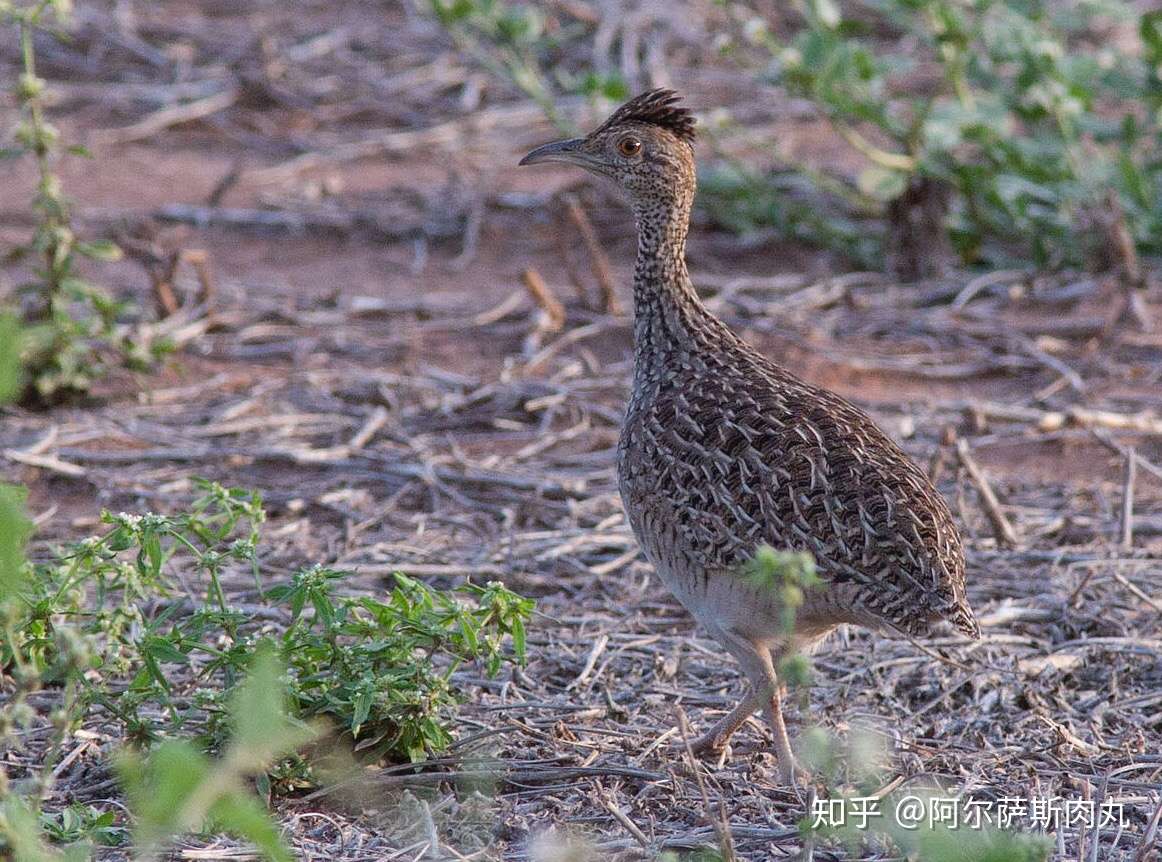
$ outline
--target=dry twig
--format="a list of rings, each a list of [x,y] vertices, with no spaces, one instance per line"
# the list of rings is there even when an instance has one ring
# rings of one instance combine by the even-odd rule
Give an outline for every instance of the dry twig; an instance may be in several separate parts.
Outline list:
[[[976,488],[983,507],[999,544],[1009,547],[1015,547],[1019,544],[1016,532],[1001,509],[1000,504],[986,476],[971,454],[967,440],[961,438],[956,441],[956,450],[958,459]]]
[[[1123,477],[1122,496],[1122,502],[1120,516],[1120,543],[1123,549],[1132,549],[1133,545],[1134,497],[1136,474],[1136,457],[1135,450],[1131,447],[1127,452]]]
[[[569,218],[578,231],[587,250],[592,270],[599,287],[601,298],[601,310],[609,314],[617,315],[623,313],[617,300],[611,267],[607,256],[601,246],[594,228],[575,194],[564,194],[563,199]]]
[[[723,862],[734,862],[736,857],[730,824],[720,796],[717,817],[712,813],[713,809],[699,763],[694,753],[690,739],[688,722],[684,711],[680,706],[675,708],[680,732],[686,752],[688,767],[696,778],[698,788],[702,798],[704,814],[714,831]]]
[[[231,107],[238,99],[240,91],[236,88],[231,88],[221,92],[183,104],[163,108],[128,126],[119,128],[99,130],[92,134],[96,143],[104,145],[122,144],[149,138],[164,130],[173,126],[205,118]]]

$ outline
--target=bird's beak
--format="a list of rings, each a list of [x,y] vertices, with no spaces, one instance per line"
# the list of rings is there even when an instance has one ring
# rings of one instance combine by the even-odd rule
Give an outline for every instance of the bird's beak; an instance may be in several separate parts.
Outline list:
[[[534,149],[520,160],[519,165],[521,166],[551,162],[560,162],[587,168],[591,167],[591,158],[581,148],[585,140],[581,138],[553,142]]]

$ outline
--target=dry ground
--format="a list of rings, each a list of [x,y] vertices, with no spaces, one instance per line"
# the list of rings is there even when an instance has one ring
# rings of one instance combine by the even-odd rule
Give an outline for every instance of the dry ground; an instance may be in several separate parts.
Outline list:
[[[263,572],[273,583],[308,561],[352,569],[349,589],[376,591],[396,568],[439,585],[495,578],[539,599],[527,668],[497,682],[462,679],[467,697],[454,750],[422,772],[377,768],[359,788],[276,803],[291,842],[307,859],[528,858],[532,838],[551,828],[625,858],[715,843],[709,817],[725,817],[742,858],[781,858],[797,851],[804,803],[777,782],[766,729],[753,722],[739,733],[729,757],[702,767],[710,808],[678,743],[678,706],[698,731],[731,706],[744,687],[739,675],[658,584],[637,554],[617,500],[612,458],[630,367],[630,320],[595,309],[590,262],[562,213],[561,190],[578,192],[610,257],[623,308],[633,245],[630,220],[606,190],[572,174],[514,169],[524,149],[553,135],[534,107],[464,63],[428,19],[394,3],[242,3],[116,3],[120,18],[87,3],[72,45],[42,44],[42,67],[60,97],[53,114],[71,135],[91,141],[96,160],[70,162],[64,177],[88,231],[147,234],[160,250],[204,250],[216,287],[205,313],[191,267],[178,269],[179,313],[163,324],[184,347],[154,375],[114,374],[88,404],[36,412],[5,408],[0,433],[2,478],[27,484],[39,526],[33,552],[94,530],[99,510],[175,509],[192,498],[191,474],[263,490],[272,512]],[[1162,777],[1162,427],[1162,335],[1111,325],[1115,284],[1083,274],[968,276],[904,287],[872,274],[845,275],[829,256],[764,238],[745,241],[701,227],[692,236],[691,268],[715,309],[774,358],[861,404],[940,480],[969,541],[969,595],[985,630],[978,645],[949,639],[918,647],[850,631],[831,639],[815,658],[816,681],[793,727],[817,724],[845,739],[864,727],[882,741],[885,788],[940,784],[984,798],[1050,796],[1124,802],[1126,830],[1060,830],[1061,859],[1153,859]],[[731,105],[755,138],[823,159],[850,158],[807,111],[697,58],[697,32],[655,27],[674,79],[696,105]],[[85,726],[98,735],[63,774],[56,800],[116,804],[106,757],[119,740],[97,715]],[[0,164],[0,234],[10,243],[28,235],[28,165]],[[965,439],[1018,537],[1004,548],[950,442]],[[518,278],[533,267],[568,308],[563,333],[536,333],[538,317]],[[144,268],[130,260],[94,273],[152,314],[154,298]],[[208,116],[156,129],[131,125],[180,103],[233,92]],[[244,858],[231,840],[182,842],[179,858]],[[857,851],[818,849],[814,858],[892,858],[876,843]],[[459,779],[484,758],[497,773],[483,791]],[[20,451],[59,458],[57,467],[29,467]],[[1123,482],[1128,447],[1140,458],[1133,485]],[[1121,514],[1129,490],[1132,534],[1123,542]],[[254,209],[274,213],[282,228],[257,226]],[[693,31],[717,12],[690,5]],[[562,19],[595,7],[560,3]],[[14,51],[6,33],[2,59],[11,71]],[[1094,410],[1132,418],[1126,428]],[[0,293],[19,276],[0,271]]]

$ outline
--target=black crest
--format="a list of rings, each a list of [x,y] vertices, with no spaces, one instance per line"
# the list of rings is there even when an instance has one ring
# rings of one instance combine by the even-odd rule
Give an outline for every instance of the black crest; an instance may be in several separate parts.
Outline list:
[[[695,137],[695,119],[688,109],[677,104],[681,98],[675,91],[668,89],[653,89],[634,97],[616,110],[593,134],[600,133],[624,122],[637,122],[654,125],[668,130],[680,139],[693,144]]]

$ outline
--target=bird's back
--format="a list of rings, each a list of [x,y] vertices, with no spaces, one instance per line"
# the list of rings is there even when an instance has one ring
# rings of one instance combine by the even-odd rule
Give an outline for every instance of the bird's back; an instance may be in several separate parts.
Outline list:
[[[638,356],[633,391],[619,450],[619,478],[623,500],[636,536],[666,582],[695,615],[711,626],[724,623],[759,625],[755,620],[715,621],[714,615],[751,617],[778,612],[775,603],[742,587],[738,570],[761,545],[811,552],[825,585],[808,606],[819,628],[845,622],[923,635],[936,620],[947,619],[969,635],[979,631],[964,594],[964,552],[946,503],[922,472],[864,412],[832,392],[809,384],[762,356],[706,313],[704,338],[659,342],[650,356]]]

